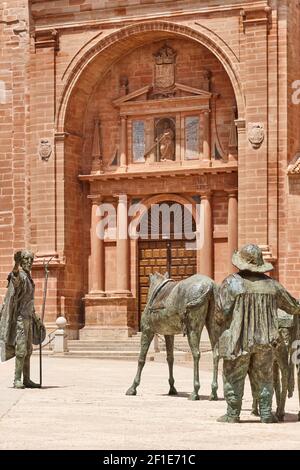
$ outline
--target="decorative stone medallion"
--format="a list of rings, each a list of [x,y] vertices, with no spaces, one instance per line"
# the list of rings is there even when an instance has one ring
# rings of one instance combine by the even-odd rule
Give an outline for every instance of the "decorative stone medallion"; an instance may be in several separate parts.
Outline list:
[[[39,145],[39,154],[41,159],[45,161],[48,161],[51,155],[52,151],[52,146],[49,140],[47,139],[41,139]]]
[[[254,149],[259,149],[261,146],[264,140],[265,136],[264,125],[261,123],[249,123],[248,126],[248,139]]]

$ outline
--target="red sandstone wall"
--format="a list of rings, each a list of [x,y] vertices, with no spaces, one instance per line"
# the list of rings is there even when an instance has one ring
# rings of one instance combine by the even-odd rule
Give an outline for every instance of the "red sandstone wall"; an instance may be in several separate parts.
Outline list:
[[[47,308],[48,318],[53,320],[58,312],[65,311],[73,324],[82,322],[80,300],[87,287],[87,258],[89,251],[89,204],[86,198],[88,188],[83,189],[76,176],[90,167],[90,151],[82,141],[85,130],[90,137],[92,114],[99,111],[110,118],[110,99],[118,96],[117,74],[122,69],[130,74],[130,86],[137,85],[150,77],[151,71],[141,53],[151,54],[147,47],[138,47],[150,38],[149,34],[127,43],[128,49],[136,49],[120,61],[119,56],[123,54],[122,44],[101,54],[101,60],[84,74],[69,103],[65,129],[72,134],[66,141],[65,159],[57,154],[47,165],[40,161],[37,152],[38,140],[46,136],[54,142],[55,117],[58,112],[65,84],[77,62],[93,46],[119,28],[138,20],[160,18],[184,24],[197,30],[200,26],[217,33],[220,44],[228,46],[239,62],[240,74],[247,104],[247,120],[263,119],[268,129],[268,140],[260,152],[252,152],[247,141],[247,159],[240,161],[240,240],[267,241],[276,256],[278,232],[279,278],[299,296],[299,189],[298,179],[287,179],[286,165],[299,145],[299,109],[290,104],[291,82],[300,78],[299,51],[299,10],[296,2],[270,0],[270,4],[273,8],[272,25],[267,35],[262,25],[254,25],[244,31],[239,9],[234,10],[235,5],[250,3],[246,1],[230,0],[233,10],[211,14],[204,11],[211,6],[224,5],[220,0],[196,1],[152,1],[148,0],[124,1],[80,0],[30,1],[33,20],[36,26],[88,21],[90,26],[81,29],[63,28],[59,30],[59,52],[52,47],[34,50],[34,39],[29,42],[27,0],[8,0],[5,10],[0,5],[0,79],[5,85],[5,93],[0,89],[0,169],[0,296],[5,290],[5,278],[11,267],[13,251],[26,245],[37,251],[58,251],[62,266],[51,273]],[[216,91],[221,91],[219,119],[221,140],[226,143],[229,123],[226,109],[232,96],[232,90],[219,64],[211,54],[195,44],[190,48],[187,41],[171,40],[170,35],[166,34],[177,49],[180,42],[185,52],[185,64],[178,55],[179,72],[183,82],[196,86],[201,57],[215,69],[217,78],[214,84]],[[226,209],[214,202],[215,218],[215,229],[219,234],[215,242],[215,258],[220,259],[220,264],[215,266],[216,275],[221,278],[225,274],[224,238],[219,228],[226,223]],[[114,137],[118,137],[115,124],[112,119],[107,128],[105,145],[106,159],[110,157],[108,150]],[[41,301],[43,272],[39,267],[34,275],[37,280],[37,304]],[[91,96],[91,88],[101,79],[88,107],[87,103]],[[136,58],[140,61],[138,68],[134,66]],[[277,170],[279,174],[279,185],[277,189]],[[109,72],[113,80],[109,84]],[[163,34],[156,37],[162,41]]]
[[[28,129],[28,115],[30,108],[28,89],[28,59],[29,53],[28,20],[27,0],[12,0],[0,4],[0,80],[1,89],[0,106],[0,238],[0,300],[5,291],[7,274],[12,268],[14,250],[22,248],[28,244],[29,233],[28,220],[29,188],[28,161],[26,150],[26,133]]]

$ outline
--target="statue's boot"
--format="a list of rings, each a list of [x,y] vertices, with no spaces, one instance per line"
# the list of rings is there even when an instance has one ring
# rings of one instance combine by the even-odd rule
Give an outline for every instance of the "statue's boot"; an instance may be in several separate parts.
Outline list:
[[[242,399],[239,393],[226,383],[224,387],[224,391],[227,404],[227,410],[226,414],[222,416],[217,419],[218,422],[229,423],[240,423],[240,415],[242,404]]]
[[[259,396],[259,403],[261,422],[266,424],[273,423],[278,423],[278,419],[272,412],[272,402],[273,388],[272,384],[267,384],[269,385],[264,386]]]
[[[232,399],[228,404],[227,402],[227,413],[217,419],[218,422],[229,423],[239,423],[240,419],[241,401],[236,399]]]
[[[22,381],[22,375],[24,362],[24,358],[22,357],[17,357],[16,355],[15,364],[15,373],[14,384],[14,388],[20,389],[24,389],[25,387]]]
[[[23,370],[23,381],[25,388],[40,388],[40,384],[38,384],[30,380],[30,356],[29,356],[25,358]]]
[[[225,414],[217,419],[217,422],[228,423],[238,423],[240,422],[240,418],[238,417],[231,416],[227,414]]]

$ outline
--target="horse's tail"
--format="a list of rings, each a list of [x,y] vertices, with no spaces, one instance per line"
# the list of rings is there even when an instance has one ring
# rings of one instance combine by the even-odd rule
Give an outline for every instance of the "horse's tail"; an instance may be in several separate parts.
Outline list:
[[[212,348],[213,350],[222,332],[222,327],[216,323],[216,318],[217,300],[218,292],[218,288],[217,283],[213,282],[210,296],[206,320],[206,326],[209,336]]]

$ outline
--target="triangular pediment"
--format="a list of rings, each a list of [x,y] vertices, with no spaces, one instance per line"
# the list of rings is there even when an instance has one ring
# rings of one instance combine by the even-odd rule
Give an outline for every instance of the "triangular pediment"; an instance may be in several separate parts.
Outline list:
[[[141,96],[148,93],[151,87],[152,86],[148,85],[130,93],[119,98],[113,101],[113,104],[116,106],[120,106],[125,103],[128,102],[132,101]]]
[[[138,101],[136,99],[148,94],[152,90],[152,86],[148,85],[141,88],[119,98],[113,101],[114,106],[120,107],[120,106],[133,101]],[[208,99],[208,100],[212,97],[212,93],[205,90],[192,87],[179,83],[175,83],[172,91],[176,92],[178,90],[182,92],[187,93],[187,96],[196,96]]]
[[[212,93],[209,92],[205,90],[192,87],[183,84],[177,83],[175,83],[175,88],[179,90],[190,94],[191,95],[206,97],[208,99],[210,99],[212,97]]]

